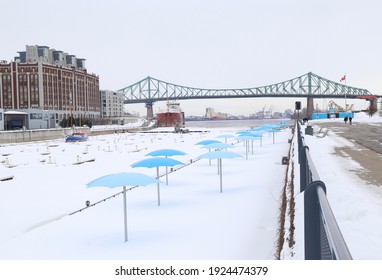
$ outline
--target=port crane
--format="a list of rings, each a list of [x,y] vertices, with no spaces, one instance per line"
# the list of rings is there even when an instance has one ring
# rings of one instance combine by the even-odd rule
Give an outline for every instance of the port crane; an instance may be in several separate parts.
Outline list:
[[[329,108],[333,109],[332,108],[338,109],[336,110],[338,111],[342,111],[342,112],[346,111],[343,107],[336,103],[332,100],[331,101],[330,100],[328,104]],[[352,104],[348,107],[348,111],[352,111],[354,106],[354,104]]]

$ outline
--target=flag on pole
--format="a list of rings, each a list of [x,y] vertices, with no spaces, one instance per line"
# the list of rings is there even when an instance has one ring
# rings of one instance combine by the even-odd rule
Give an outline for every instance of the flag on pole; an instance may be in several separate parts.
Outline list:
[[[346,73],[340,80],[340,82],[346,81]]]

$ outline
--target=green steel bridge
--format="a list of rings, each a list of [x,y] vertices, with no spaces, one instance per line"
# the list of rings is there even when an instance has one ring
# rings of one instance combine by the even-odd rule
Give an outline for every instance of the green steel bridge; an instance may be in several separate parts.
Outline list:
[[[377,107],[377,98],[382,97],[371,94],[368,90],[349,86],[341,83],[329,80],[311,72],[301,76],[282,82],[265,86],[248,88],[232,89],[206,89],[179,85],[159,80],[149,76],[142,80],[117,91],[124,94],[124,104],[145,103],[147,108],[147,117],[153,117],[152,104],[157,101],[196,99],[242,98],[269,97],[307,98],[308,102],[307,111],[310,116],[313,112],[313,98],[330,98],[353,99],[357,98],[366,99],[372,102],[373,106]]]

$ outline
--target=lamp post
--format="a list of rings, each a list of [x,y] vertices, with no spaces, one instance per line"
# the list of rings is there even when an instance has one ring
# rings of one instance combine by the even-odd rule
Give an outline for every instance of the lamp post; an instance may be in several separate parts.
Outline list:
[[[295,104],[295,110],[297,110],[298,114],[297,120],[299,120],[299,112],[301,109],[301,102],[300,101],[296,101]]]

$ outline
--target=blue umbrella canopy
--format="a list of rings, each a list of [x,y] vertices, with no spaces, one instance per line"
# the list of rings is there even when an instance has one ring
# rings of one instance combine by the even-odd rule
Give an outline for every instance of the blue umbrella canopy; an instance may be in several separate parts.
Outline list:
[[[243,157],[239,154],[234,152],[228,151],[213,151],[199,156],[200,159],[218,159],[218,166],[220,177],[220,192],[222,192],[222,158],[226,158],[230,159],[238,157]]]
[[[228,134],[222,134],[224,135],[220,135],[215,138],[234,138],[235,136]]]
[[[267,129],[265,130],[268,131],[273,130],[277,128],[279,126],[275,125],[269,125]]]
[[[202,141],[201,141],[195,144],[196,145],[205,145],[213,143],[222,143],[221,141],[215,140],[204,140]]]
[[[94,187],[109,187],[107,188],[123,187],[123,192],[124,214],[124,223],[125,239],[126,243],[128,239],[127,226],[127,210],[126,187],[128,185],[133,186],[137,185],[144,186],[154,183],[159,183],[160,181],[150,176],[138,173],[114,173],[116,174],[111,174],[100,177],[86,184],[87,188]]]
[[[251,130],[252,134],[259,136],[262,136],[265,132],[266,134],[266,130]]]
[[[198,157],[201,159],[215,159],[228,158],[243,157],[239,154],[234,152],[228,151],[214,151],[212,152],[208,152],[210,153],[203,154],[200,156]]]
[[[240,131],[235,134],[244,135],[250,135],[250,136],[254,134],[250,131]]]
[[[261,125],[260,127],[251,128],[250,131],[261,131],[265,129],[265,127],[264,129]]]
[[[260,138],[261,141],[261,135],[250,132],[248,133],[242,134],[236,137],[235,139],[241,141],[246,141],[246,146],[245,144],[246,150],[246,159],[248,159],[248,152],[249,148],[248,145],[248,141],[252,141]],[[253,144],[252,146],[252,154],[253,152]]]
[[[157,177],[158,179],[159,177],[159,167],[162,166],[170,166],[181,165],[185,164],[181,162],[180,161],[165,157],[151,157],[153,158],[148,158],[137,162],[131,165],[132,168],[141,167],[151,168],[156,167]],[[160,206],[160,187],[158,182],[157,186],[158,198],[158,206]],[[166,173],[166,179],[167,177],[167,171]],[[167,183],[167,178],[166,180],[166,185]]]
[[[177,160],[171,158],[159,157],[152,157],[154,158],[150,158],[144,159],[135,163],[130,166],[134,168],[137,167],[143,167],[150,168],[162,166],[170,166],[181,165],[185,164]]]
[[[275,133],[282,132],[280,130],[276,129],[270,129],[266,131],[269,132],[273,132],[271,133],[277,132]]]
[[[273,145],[275,142],[274,133],[276,133],[281,132],[281,131],[277,129],[272,128],[267,130],[268,133],[272,133],[273,135]]]
[[[111,174],[100,177],[86,184],[87,188],[94,187],[104,187],[113,188],[125,186],[136,186],[134,185],[145,186],[153,183],[157,183],[161,182],[157,179],[144,174],[138,173],[114,173],[116,174]]]
[[[220,143],[213,143],[202,146],[201,148],[214,149],[220,149],[233,148],[233,146],[231,145],[219,142]]]
[[[279,122],[278,127],[288,127],[289,125],[285,123],[280,123]]]
[[[186,155],[186,153],[182,151],[174,149],[160,149],[151,152],[145,155],[148,156],[171,156],[182,155]]]
[[[241,140],[254,140],[259,138],[260,137],[262,136],[254,134],[249,135],[250,134],[246,135],[240,135],[234,139]]]
[[[148,156],[166,156],[164,157],[171,156],[182,155],[186,155],[186,153],[182,151],[174,149],[160,149],[151,152],[145,155]],[[168,185],[168,168],[166,165],[166,185]]]
[[[224,135],[220,135],[215,138],[224,138],[225,139],[225,143],[227,143],[227,139],[229,138],[233,138],[236,137],[230,134],[222,134]]]
[[[269,129],[274,127],[274,125],[261,125],[263,126],[256,127],[251,129],[251,131],[260,131]]]

